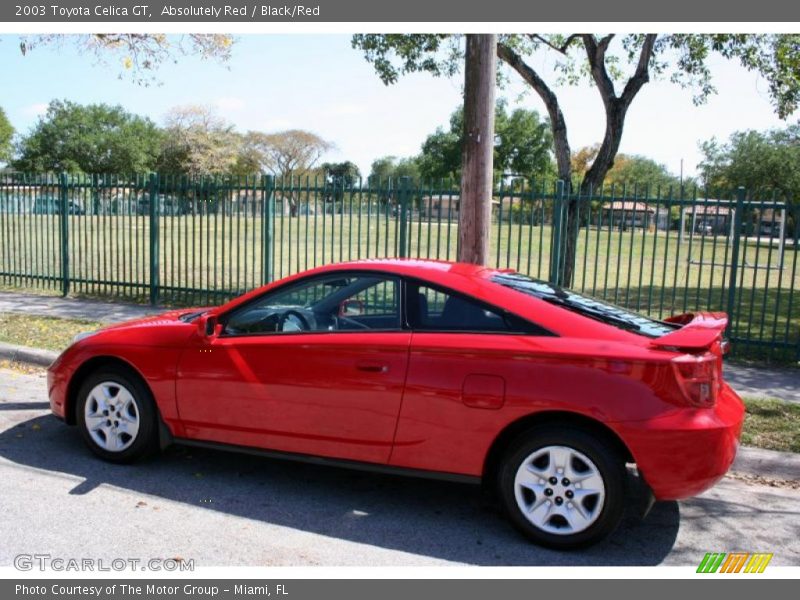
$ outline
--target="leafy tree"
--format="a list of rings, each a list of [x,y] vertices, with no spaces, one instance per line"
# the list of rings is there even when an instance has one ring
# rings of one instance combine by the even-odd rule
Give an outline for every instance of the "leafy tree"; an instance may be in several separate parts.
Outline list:
[[[704,157],[699,167],[702,180],[712,194],[723,194],[743,185],[751,199],[762,200],[774,199],[795,203],[800,199],[800,122],[782,129],[774,129],[761,132],[753,130],[734,132],[725,143],[713,138],[701,144]],[[799,224],[796,210],[788,210],[786,216],[789,235],[797,235]]]
[[[330,202],[342,202],[345,192],[354,188],[361,178],[361,173],[357,165],[350,161],[337,163],[323,163],[320,167],[328,184],[325,195],[325,201]],[[340,211],[343,207],[339,205]]]
[[[654,195],[660,187],[666,192],[670,187],[677,187],[681,185],[681,180],[667,169],[665,165],[657,162],[650,158],[639,155],[618,154],[613,167],[606,176],[605,183],[619,186],[624,185],[630,188],[637,188],[641,191],[646,190]]]
[[[320,167],[324,173],[327,181],[336,188],[343,189],[350,189],[358,182],[361,177],[360,171],[357,165],[350,161],[336,163],[323,163]]]
[[[638,155],[618,154],[613,167],[609,171],[605,178],[604,185],[627,186],[632,189],[636,188],[641,192],[646,190],[653,194],[660,189],[665,192],[671,187],[675,188],[681,185],[680,178],[671,173],[666,166],[644,156]],[[572,167],[573,171],[573,181],[578,185],[599,149],[599,144],[578,149],[573,155]]]
[[[245,143],[249,149],[253,161],[258,163],[262,169],[282,178],[292,175],[305,175],[313,169],[324,154],[334,148],[333,144],[311,132],[302,130],[288,130],[275,133],[249,132],[245,137]]]
[[[13,146],[12,142],[14,133],[14,129],[7,117],[5,112],[0,106],[0,162],[7,163],[11,159],[13,152]]]
[[[219,175],[229,173],[234,169],[240,156],[242,141],[232,125],[208,107],[189,105],[172,109],[165,119],[164,141],[157,169],[162,173],[185,174],[192,176]]]
[[[50,103],[46,113],[38,121],[29,134],[22,138],[17,149],[18,159],[13,163],[15,168],[22,171],[37,172],[56,171],[117,174],[146,172],[154,169],[160,149],[162,135],[158,127],[148,119],[128,112],[122,107],[103,104],[80,105],[69,101],[55,101]]]
[[[248,132],[243,139],[243,148],[241,164],[257,165],[259,171],[269,172],[281,180],[292,176],[308,176],[325,153],[334,148],[333,144],[311,132],[302,130],[288,130],[274,133]],[[300,198],[293,191],[287,192],[281,191],[281,199],[288,202],[291,216],[298,216]]]
[[[552,171],[551,164],[552,139],[548,122],[541,120],[537,112],[518,108],[508,113],[505,103],[499,102],[495,111],[495,139],[494,166],[498,175],[510,173],[530,178],[540,177]],[[439,128],[424,141],[419,159],[419,169],[422,176],[430,179],[449,178],[457,178],[460,172],[463,143],[463,108],[458,108],[451,117],[449,130]]]
[[[23,37],[19,47],[23,55],[41,46],[54,46],[59,47],[69,44],[75,46],[83,54],[93,56],[97,62],[103,65],[108,64],[110,56],[119,60],[122,68],[118,78],[129,76],[136,84],[149,85],[155,81],[155,72],[164,62],[177,62],[177,56],[194,55],[199,56],[203,59],[215,59],[223,62],[229,60],[234,40],[232,36],[224,34],[196,34],[173,36],[162,34],[122,33],[105,33],[103,34],[49,34]]]
[[[231,175],[237,177],[257,177],[263,172],[262,159],[263,158],[257,149],[252,143],[252,138],[250,133],[242,135],[238,135],[239,140],[238,149],[235,161],[230,170]]]
[[[397,178],[406,177],[414,181],[419,181],[420,178],[419,157],[406,157],[398,160],[394,168],[392,177]]]
[[[394,156],[386,156],[375,160],[372,164],[369,178],[373,185],[387,181],[389,179],[397,179],[403,177],[407,177],[417,182],[421,178],[420,167],[420,161],[419,157],[414,157],[398,158]]]
[[[701,150],[704,156],[699,166],[702,181],[713,190],[729,190],[743,185],[751,194],[769,196],[773,191],[782,199],[794,201],[800,197],[800,122],[783,129],[775,129],[762,132],[752,130],[735,132],[725,143],[713,138],[701,144]]]
[[[505,106],[501,104],[496,111],[496,139],[495,160],[496,168],[501,169],[505,172],[532,178],[542,177],[553,172],[552,157],[553,141],[549,124],[546,119],[541,119],[537,111],[516,108],[510,114],[506,113]]]
[[[463,131],[452,117],[450,127],[447,131],[440,127],[423,142],[419,162],[420,173],[424,179],[448,179],[457,177],[461,167]]]
[[[701,103],[715,91],[709,61],[712,54],[736,61],[745,69],[759,73],[767,80],[769,96],[778,115],[785,119],[796,110],[800,101],[800,34],[646,34],[608,35],[580,34],[530,34],[500,35],[497,48],[498,58],[537,94],[547,109],[552,130],[558,177],[568,182],[572,180],[572,164],[567,125],[553,82],[548,83],[542,65],[555,70],[556,84],[574,84],[586,78],[592,83],[602,100],[605,113],[605,132],[594,160],[586,170],[580,185],[585,189],[599,186],[613,166],[620,144],[629,107],[651,76],[664,77],[692,91],[694,102]],[[386,84],[395,83],[401,74],[423,71],[439,76],[453,75],[458,69],[463,52],[458,36],[443,34],[357,34],[352,39],[353,46],[361,50]],[[573,200],[568,204],[566,259],[565,283],[571,283],[577,236],[577,201]],[[556,60],[529,60],[533,56],[543,58],[550,53]]]
[[[800,122],[782,129],[774,129],[767,131],[738,131],[730,136],[727,142],[721,142],[715,138],[702,143],[700,147],[703,153],[703,159],[699,166],[702,180],[710,188],[729,189],[740,185],[755,193],[775,190],[785,199],[800,199]]]
[[[377,182],[378,181],[383,181],[393,176],[393,174],[397,161],[397,156],[385,156],[376,159],[372,162],[370,171],[369,180]]]

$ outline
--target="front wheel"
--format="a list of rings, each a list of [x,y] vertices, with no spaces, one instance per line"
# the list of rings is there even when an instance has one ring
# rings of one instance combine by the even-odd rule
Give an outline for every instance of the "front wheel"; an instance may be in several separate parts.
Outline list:
[[[129,463],[154,453],[158,447],[158,423],[155,405],[150,391],[140,379],[125,370],[109,368],[98,371],[88,376],[79,390],[77,412],[78,424],[85,442],[96,455],[111,462]]]
[[[498,480],[500,498],[512,523],[535,543],[558,549],[567,549],[592,545],[608,535],[618,526],[623,514],[626,470],[623,459],[602,440],[581,429],[555,426],[531,430],[516,440],[508,450],[501,465]]]

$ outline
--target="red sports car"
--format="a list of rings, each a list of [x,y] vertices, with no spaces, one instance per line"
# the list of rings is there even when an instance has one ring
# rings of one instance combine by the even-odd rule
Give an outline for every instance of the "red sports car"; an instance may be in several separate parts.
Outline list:
[[[681,499],[706,490],[724,475],[735,457],[745,409],[738,396],[722,379],[725,314],[689,314],[658,321],[515,272],[447,262],[386,259],[328,265],[274,282],[217,308],[175,311],[81,335],[49,368],[48,380],[51,411],[70,424],[77,424],[91,451],[112,462],[130,462],[174,442],[262,452],[268,455],[493,484],[514,525],[536,542],[559,548],[587,545],[609,534],[620,521],[626,501],[626,463],[634,463],[656,500]]]

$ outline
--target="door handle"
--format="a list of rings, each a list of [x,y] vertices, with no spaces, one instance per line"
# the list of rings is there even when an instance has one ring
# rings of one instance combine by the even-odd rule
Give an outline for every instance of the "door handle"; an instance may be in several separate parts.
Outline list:
[[[356,368],[361,371],[375,373],[383,373],[388,372],[389,366],[383,363],[370,361],[361,361],[356,364]]]

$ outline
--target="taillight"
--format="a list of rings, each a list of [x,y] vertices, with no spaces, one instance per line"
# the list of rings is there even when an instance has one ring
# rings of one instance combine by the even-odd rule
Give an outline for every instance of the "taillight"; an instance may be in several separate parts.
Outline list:
[[[672,360],[672,364],[679,387],[688,404],[695,407],[710,407],[715,405],[721,382],[719,364],[721,358],[715,354],[708,352],[701,355],[684,354]]]

